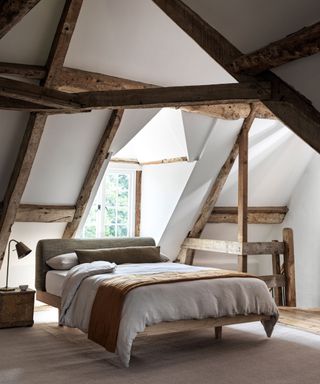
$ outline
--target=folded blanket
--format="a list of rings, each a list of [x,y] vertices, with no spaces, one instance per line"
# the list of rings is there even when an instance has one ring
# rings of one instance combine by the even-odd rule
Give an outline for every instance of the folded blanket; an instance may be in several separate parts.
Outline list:
[[[80,264],[72,268],[68,273],[64,282],[62,289],[61,308],[59,322],[60,325],[64,325],[64,321],[66,313],[83,280],[90,276],[102,274],[111,273],[115,270],[117,264],[104,261],[97,261],[90,263],[86,263]]]

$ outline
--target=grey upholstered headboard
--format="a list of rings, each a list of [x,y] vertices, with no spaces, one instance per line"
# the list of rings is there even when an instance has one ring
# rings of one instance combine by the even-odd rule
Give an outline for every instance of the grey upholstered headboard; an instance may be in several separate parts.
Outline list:
[[[45,275],[51,268],[45,263],[49,259],[60,254],[72,252],[76,249],[93,249],[117,247],[140,246],[155,246],[155,241],[151,238],[136,237],[138,238],[125,238],[91,239],[54,239],[40,240],[37,245],[36,252],[36,272],[35,285],[37,290],[45,291]]]

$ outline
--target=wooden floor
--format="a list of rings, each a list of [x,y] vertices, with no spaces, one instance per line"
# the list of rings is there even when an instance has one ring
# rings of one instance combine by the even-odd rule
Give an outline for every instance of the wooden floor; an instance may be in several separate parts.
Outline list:
[[[320,334],[320,308],[304,309],[293,308],[287,307],[280,307],[279,309],[280,313],[280,317],[279,322],[283,324],[311,332],[313,333]]]

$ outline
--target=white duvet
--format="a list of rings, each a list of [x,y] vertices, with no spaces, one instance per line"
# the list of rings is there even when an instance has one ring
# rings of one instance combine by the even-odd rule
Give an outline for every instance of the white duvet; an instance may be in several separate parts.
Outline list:
[[[215,317],[254,314],[262,314],[274,316],[271,321],[264,322],[264,326],[269,336],[278,317],[277,308],[264,282],[254,278],[220,278],[213,279],[144,286],[134,289],[127,294],[123,307],[117,343],[117,353],[125,366],[129,366],[132,343],[139,332],[143,332],[146,326],[155,324],[164,321],[171,321],[185,319],[201,319],[209,317]],[[161,273],[168,271],[173,272],[186,272],[203,270],[209,268],[190,266],[174,263],[153,263],[151,264],[129,264],[119,265],[113,273],[91,276],[84,279],[76,291],[72,293],[72,297],[67,297],[70,290],[65,289],[62,294],[62,301],[71,301],[68,309],[64,314],[62,324],[71,327],[76,327],[87,333],[91,310],[98,287],[102,281],[119,275]],[[70,282],[63,285],[70,286]]]

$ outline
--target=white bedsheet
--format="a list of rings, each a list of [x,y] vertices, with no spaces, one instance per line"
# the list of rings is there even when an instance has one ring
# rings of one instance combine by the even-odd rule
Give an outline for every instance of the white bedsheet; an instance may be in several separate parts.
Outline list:
[[[132,343],[138,333],[143,332],[146,326],[158,323],[162,321],[171,321],[183,319],[201,319],[209,317],[216,317],[237,315],[258,314],[273,315],[273,320],[268,324],[264,324],[270,333],[278,317],[277,308],[264,282],[253,278],[220,278],[213,279],[144,286],[132,290],[126,297],[123,308],[117,343],[117,353],[125,366],[129,365]],[[185,272],[202,270],[208,268],[191,266],[174,263],[155,263],[151,264],[131,264],[119,265],[113,274],[90,276],[82,282],[64,318],[64,325],[76,327],[87,333],[91,310],[98,287],[102,281],[119,275],[132,274],[160,273],[168,271],[175,272]]]
[[[61,270],[51,270],[46,273],[46,283],[45,281],[46,292],[57,296],[61,296],[62,294],[62,287],[66,276],[68,272],[69,271]]]

